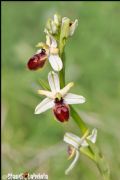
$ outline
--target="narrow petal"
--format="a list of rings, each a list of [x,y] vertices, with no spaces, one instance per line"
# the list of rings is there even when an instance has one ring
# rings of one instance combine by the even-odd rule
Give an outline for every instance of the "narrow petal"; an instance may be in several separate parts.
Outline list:
[[[90,140],[91,140],[92,143],[95,143],[97,138],[97,129],[95,127],[92,131],[92,134],[86,138]]]
[[[76,19],[73,23],[70,28],[70,35],[71,37],[74,33],[74,32],[78,25],[78,20]]]
[[[71,86],[72,88],[74,84],[75,83],[71,82],[70,83],[66,85],[63,89],[60,90],[61,95],[64,96],[68,93],[67,92],[71,89]]]
[[[76,155],[72,163],[71,164],[65,172],[66,175],[68,175],[68,174],[74,167],[76,163],[79,158],[79,154],[80,154],[78,150],[76,150]]]
[[[47,110],[53,107],[54,105],[54,101],[48,98],[45,98],[42,102],[41,100],[41,104],[40,102],[35,109],[35,114],[39,114],[46,111]]]
[[[38,90],[38,94],[47,96],[48,97],[52,99],[54,98],[54,94],[52,92],[44,90]]]
[[[77,136],[72,133],[65,133],[64,137],[64,141],[69,144],[76,148],[77,149],[78,149],[81,142],[81,139]]]
[[[59,92],[60,90],[60,86],[58,74],[52,71],[50,73],[49,71],[48,77],[48,81],[52,92],[55,93]]]
[[[49,57],[49,61],[52,67],[55,71],[60,71],[61,70],[63,66],[61,58],[57,55],[50,55]]]
[[[85,102],[85,98],[82,96],[70,93],[66,93],[68,94],[64,97],[64,102],[67,104],[81,104]]]

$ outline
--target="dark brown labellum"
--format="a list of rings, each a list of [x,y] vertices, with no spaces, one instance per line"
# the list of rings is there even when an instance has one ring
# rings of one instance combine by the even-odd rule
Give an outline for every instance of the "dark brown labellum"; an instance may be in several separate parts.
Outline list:
[[[34,56],[30,58],[27,64],[27,67],[31,70],[36,70],[43,67],[45,63],[47,58],[46,52],[43,48],[42,50],[39,54],[35,54]]]
[[[56,101],[55,99],[55,107],[53,109],[54,114],[58,121],[63,122],[70,120],[69,119],[69,106],[64,103],[63,100],[57,101],[59,100]]]

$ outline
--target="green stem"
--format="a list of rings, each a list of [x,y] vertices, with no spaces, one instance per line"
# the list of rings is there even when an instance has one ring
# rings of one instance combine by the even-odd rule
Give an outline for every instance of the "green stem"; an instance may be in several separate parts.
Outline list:
[[[62,60],[63,64],[63,69],[59,72],[60,84],[60,85],[62,89],[65,85],[65,53],[63,49],[64,49],[63,41],[62,41],[60,37],[59,48],[60,52],[60,56]],[[84,134],[88,128],[87,127],[83,121],[80,116],[72,106],[70,106],[71,111],[71,115],[73,119],[77,124],[81,130],[82,133]]]
[[[59,73],[60,82],[60,86],[62,89],[65,85],[65,53],[63,52],[60,56],[62,60],[63,64],[63,68],[62,69]]]
[[[83,121],[80,116],[72,106],[70,106],[71,114],[72,117],[81,130],[82,133],[84,134],[87,130],[88,129],[86,125]]]
[[[83,148],[83,153],[87,155],[89,157],[96,163],[101,175],[102,175],[103,179],[104,180],[110,180],[110,174],[109,167],[108,167],[104,158],[100,158],[99,155],[97,160],[95,156],[94,158],[94,150],[93,153],[92,153],[91,149],[92,151],[92,148],[90,147],[86,150],[88,151],[84,151],[84,150]],[[63,64],[63,68],[59,73],[60,82],[60,86],[62,89],[65,85],[65,54],[64,49],[66,41],[66,38],[62,38],[65,37],[61,34],[61,30],[59,34],[60,36],[58,41],[59,47],[59,54],[62,60]],[[80,129],[83,135],[84,134],[87,132],[87,130],[89,131],[86,125],[83,120],[82,120],[80,116],[72,106],[70,106],[71,115],[73,119]],[[93,150],[95,149],[93,147],[93,149]],[[69,25],[69,22],[68,23]]]

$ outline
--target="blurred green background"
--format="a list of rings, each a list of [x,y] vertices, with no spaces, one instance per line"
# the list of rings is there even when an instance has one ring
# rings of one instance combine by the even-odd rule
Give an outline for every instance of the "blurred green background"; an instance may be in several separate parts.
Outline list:
[[[27,171],[30,173],[44,173],[48,174],[50,180],[79,180],[91,180],[102,179],[94,163],[86,157],[81,154],[80,160],[69,176],[65,176],[64,172],[71,162],[67,160],[67,145],[62,141],[65,131],[71,131],[79,136],[79,129],[71,118],[67,124],[59,124],[54,118],[51,111],[38,115],[34,115],[34,109],[43,97],[37,95],[36,90],[40,88],[39,79],[43,79],[47,80],[47,74],[51,68],[49,62],[44,70],[32,72],[25,67],[28,60],[36,51],[35,45],[40,41],[45,41],[45,36],[43,32],[46,21],[49,17],[53,18],[53,14],[57,12],[63,16],[67,16],[73,20],[77,18],[79,21],[79,25],[73,37],[71,37],[67,43],[66,50],[66,82],[75,81],[75,86],[71,91],[85,96],[88,101],[82,105],[75,105],[76,110],[80,113],[85,122],[92,128],[94,127],[98,128],[98,138],[97,142],[110,166],[111,170],[111,176],[113,180],[120,180],[120,102],[120,2],[59,2],[2,2],[2,173],[6,174],[10,173],[17,174]]]

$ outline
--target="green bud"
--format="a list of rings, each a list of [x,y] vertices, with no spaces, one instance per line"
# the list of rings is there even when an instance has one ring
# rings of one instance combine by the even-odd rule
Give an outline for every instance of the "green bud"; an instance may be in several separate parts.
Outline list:
[[[61,33],[60,37],[61,36],[60,38],[64,39],[69,37],[70,28],[69,23],[70,25],[70,19],[66,17],[64,17],[63,19],[62,17],[62,20]]]

